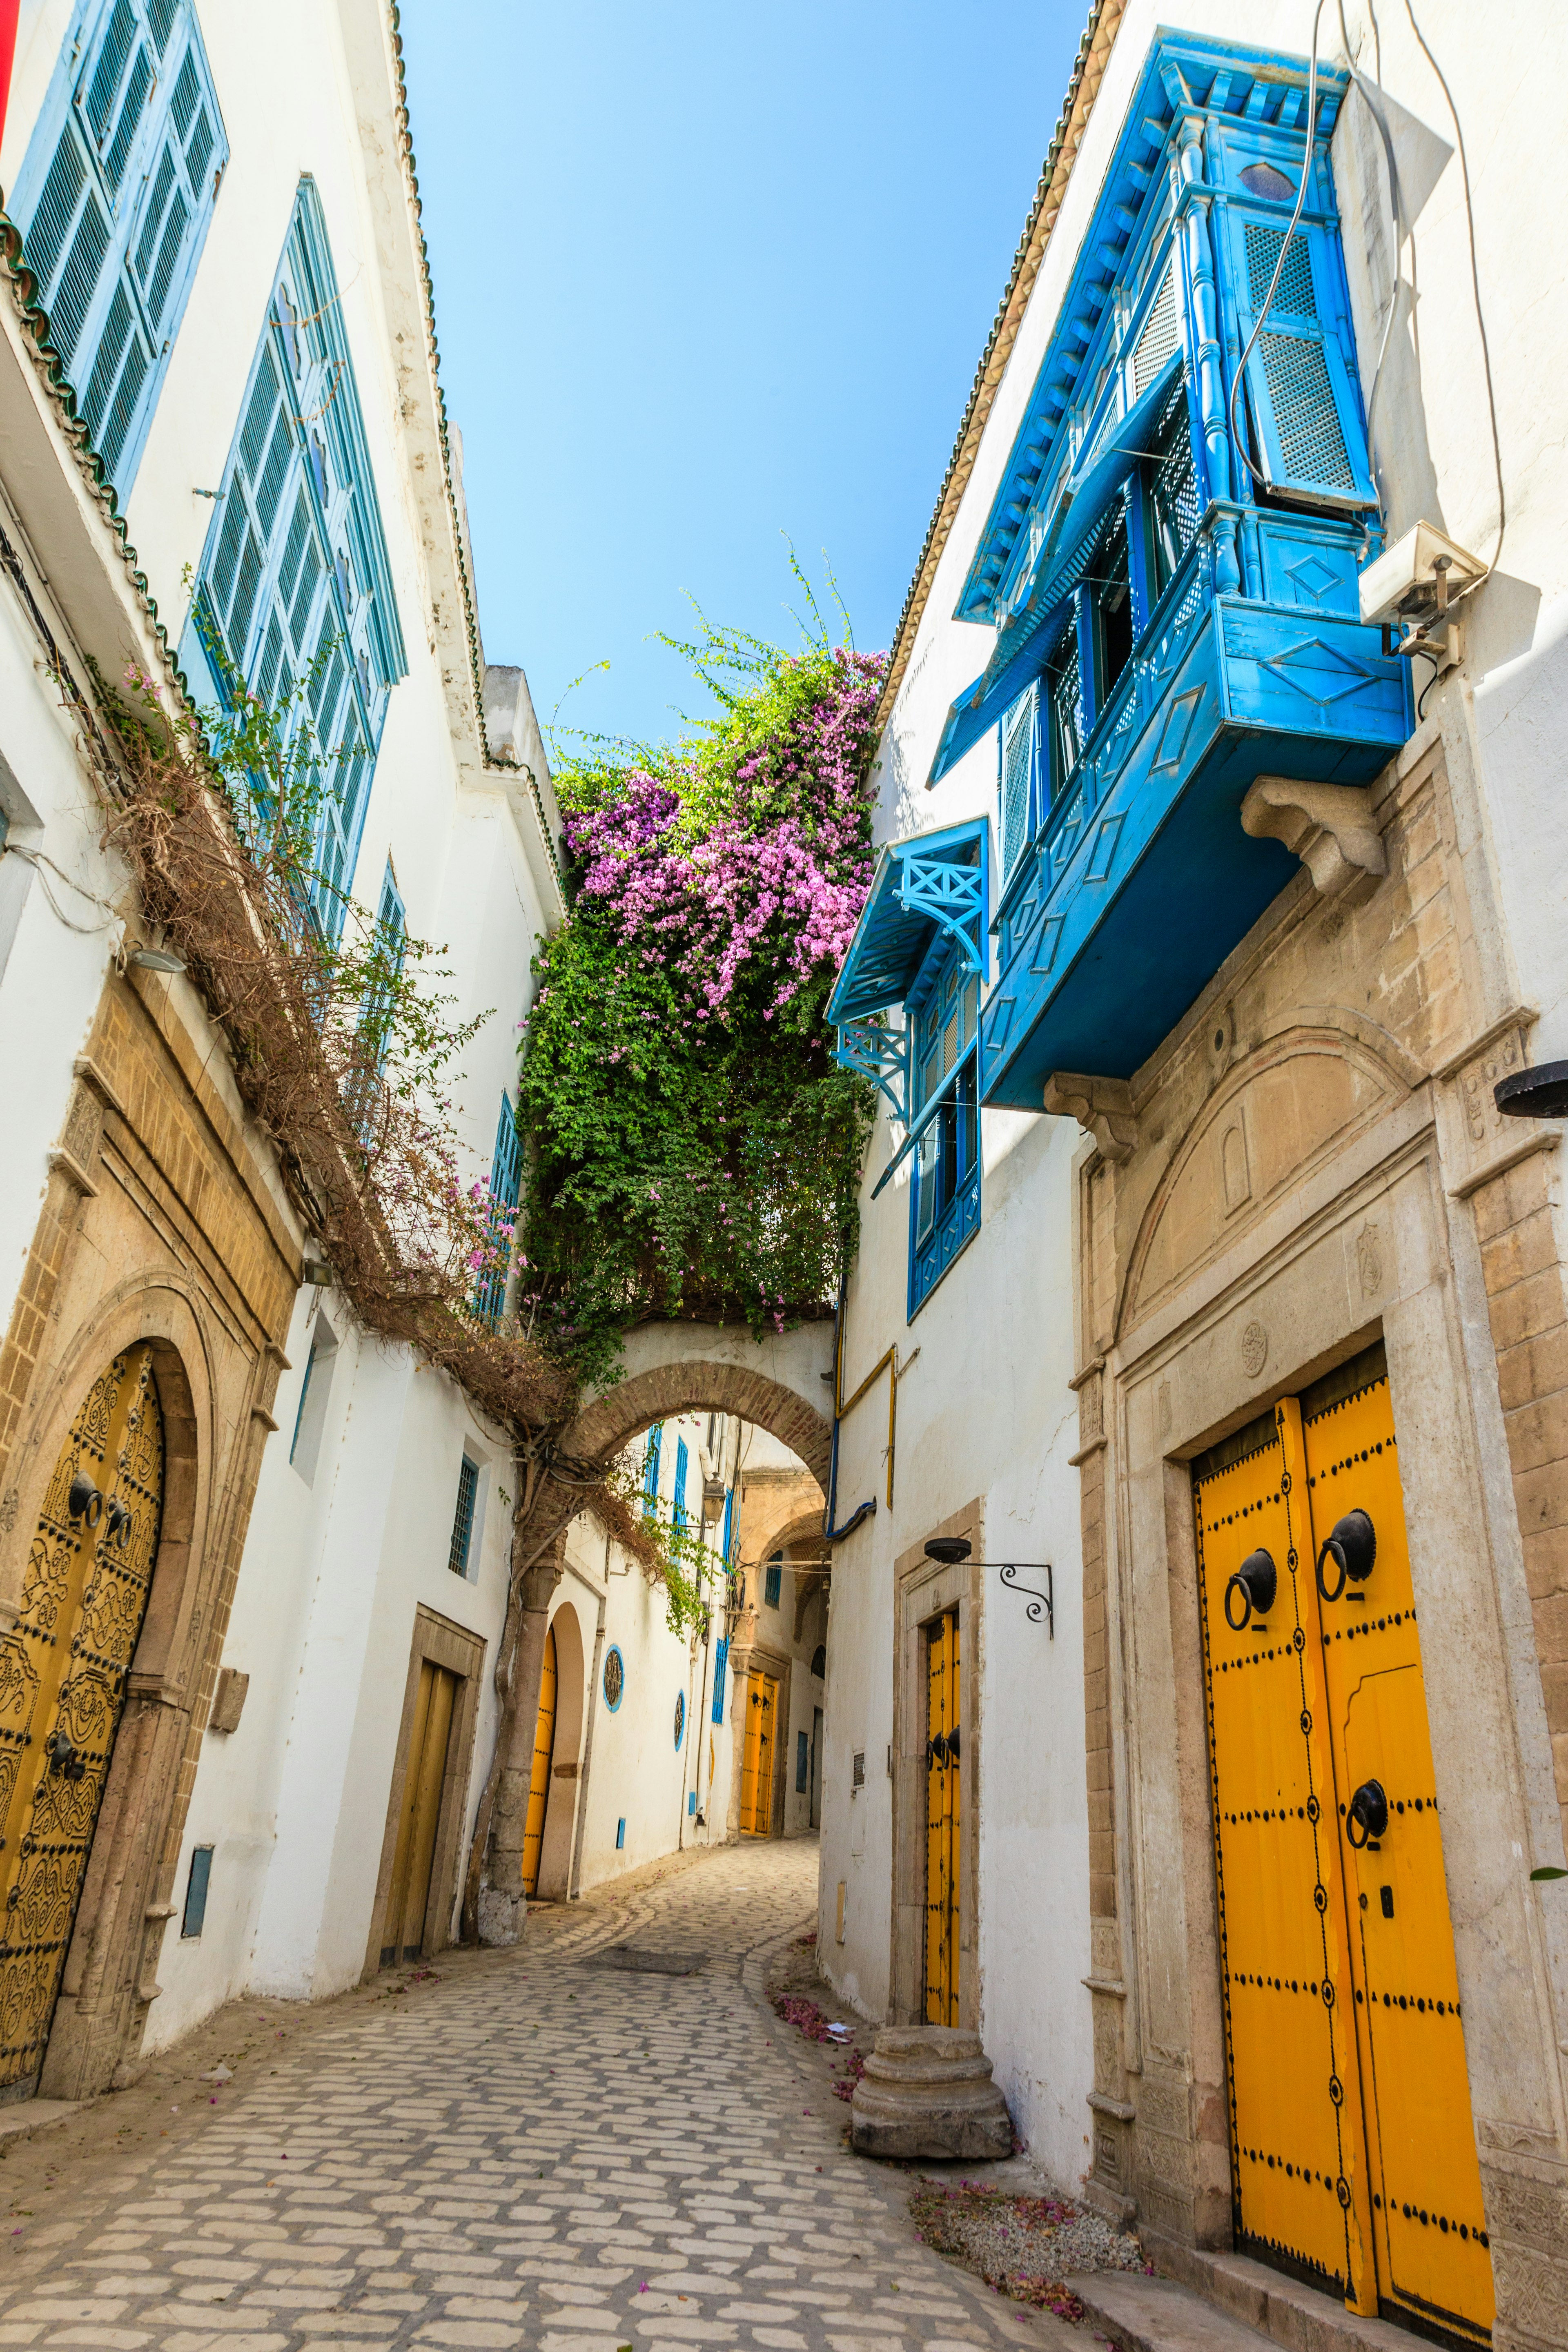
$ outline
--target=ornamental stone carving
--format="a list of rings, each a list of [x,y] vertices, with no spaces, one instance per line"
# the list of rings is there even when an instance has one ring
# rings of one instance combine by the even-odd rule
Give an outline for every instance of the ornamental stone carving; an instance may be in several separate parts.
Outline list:
[[[1138,1140],[1138,1129],[1129,1087],[1122,1081],[1078,1074],[1056,1072],[1047,1080],[1044,1094],[1044,1108],[1050,1114],[1075,1118],[1082,1129],[1092,1135],[1104,1159],[1116,1165],[1129,1159]]]
[[[1253,837],[1277,838],[1304,862],[1319,894],[1352,904],[1371,896],[1388,869],[1386,848],[1372,814],[1370,789],[1299,781],[1283,777],[1261,776],[1252,785],[1242,803],[1241,825]]]

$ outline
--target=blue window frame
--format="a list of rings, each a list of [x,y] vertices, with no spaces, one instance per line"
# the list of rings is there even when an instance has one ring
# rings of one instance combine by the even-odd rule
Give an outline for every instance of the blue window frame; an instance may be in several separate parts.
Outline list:
[[[727,1573],[729,1569],[731,1557],[733,1503],[733,1488],[726,1490],[721,1525],[721,1555]]]
[[[106,474],[122,507],[133,480],[228,158],[228,144],[191,0],[86,0],[77,8],[16,184],[13,213],[24,230],[24,255],[50,321],[50,337]]]
[[[659,1487],[662,1437],[662,1423],[654,1423],[647,1433],[643,1475],[643,1491],[650,1505],[657,1504]]]
[[[686,1440],[678,1439],[672,1514],[672,1523],[678,1532],[683,1532],[687,1527],[688,1514],[686,1498],[689,1464],[689,1452]]]
[[[912,1035],[910,1082],[912,1125],[919,1136],[910,1196],[909,1312],[911,1318],[981,1224],[979,982],[956,947],[943,944],[905,1007]]]
[[[353,880],[375,758],[393,687],[407,669],[365,428],[319,194],[308,176],[300,184],[203,558],[179,656],[197,697],[226,704],[237,678],[294,727],[307,715],[319,753],[314,772],[321,801],[316,911],[325,931],[336,937]]]
[[[777,1610],[780,1603],[782,1586],[782,1554],[774,1554],[765,1567],[764,1597],[765,1605]]]
[[[727,1666],[728,1641],[721,1638],[717,1644],[714,1669],[714,1692],[711,1707],[711,1720],[713,1724],[722,1726],[724,1714]]]
[[[494,1329],[503,1308],[511,1244],[502,1231],[513,1224],[521,1200],[521,1145],[514,1107],[503,1088],[499,1116],[489,1188],[491,1199],[492,1237],[503,1240],[507,1263],[499,1264],[479,1286],[475,1310],[479,1318]]]
[[[465,1454],[461,1459],[448,1564],[452,1572],[467,1579],[469,1572],[469,1558],[473,1535],[479,1488],[479,1466]]]
[[[182,1940],[200,1939],[204,1930],[214,1850],[211,1844],[195,1846],[192,1853],[182,1921]]]

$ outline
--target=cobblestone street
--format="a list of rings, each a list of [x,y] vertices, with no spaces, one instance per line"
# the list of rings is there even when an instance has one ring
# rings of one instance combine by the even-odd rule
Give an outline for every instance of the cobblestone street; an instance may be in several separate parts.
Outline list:
[[[775,2020],[761,1997],[768,1948],[812,1924],[816,1862],[815,1840],[725,1848],[646,1886],[531,1915],[526,1944],[510,1954],[454,1955],[412,2004],[386,2000],[347,2013],[265,2074],[248,2061],[160,2147],[114,2154],[116,2098],[14,2153],[37,2170],[60,2141],[47,2206],[14,2207],[0,2309],[0,2345],[302,2352],[310,2346],[538,2347],[540,2352],[614,2352],[626,2345],[755,2345],[777,2352],[943,2352],[943,2347],[1089,2343],[1087,2334],[1004,2302],[919,2244],[906,2211],[908,2175],[851,2158],[826,2059]],[[690,1974],[639,1973],[602,1957],[612,1944],[702,1959]]]

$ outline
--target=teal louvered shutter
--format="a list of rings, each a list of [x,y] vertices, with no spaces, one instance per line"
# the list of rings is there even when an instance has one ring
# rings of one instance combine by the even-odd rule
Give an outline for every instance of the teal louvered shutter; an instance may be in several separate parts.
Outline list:
[[[689,1464],[689,1453],[686,1441],[682,1438],[678,1440],[672,1513],[673,1525],[678,1532],[684,1532],[688,1518],[686,1495]]]
[[[1000,801],[1002,863],[1005,877],[1012,872],[1030,835],[1032,788],[1036,731],[1037,692],[1033,686],[1003,718],[1000,738]]]
[[[643,1486],[645,1496],[651,1501],[657,1501],[659,1485],[662,1434],[662,1423],[655,1423],[647,1433],[644,1466]]]
[[[521,1197],[521,1146],[514,1108],[503,1088],[501,1097],[489,1187],[492,1203],[492,1236],[505,1242],[504,1228],[513,1225]],[[503,1308],[508,1269],[503,1264],[492,1270],[479,1286],[474,1311],[493,1328]],[[506,1255],[510,1259],[510,1244],[506,1244]]]
[[[1304,223],[1289,240],[1273,300],[1247,364],[1247,393],[1257,431],[1257,460],[1270,489],[1281,496],[1341,509],[1374,505],[1362,411],[1336,325],[1345,308],[1338,297],[1342,271],[1336,230]],[[1243,345],[1251,338],[1279,259],[1285,229],[1232,206],[1228,212],[1232,280]]]
[[[228,152],[190,0],[105,0],[89,14],[82,37],[63,58],[19,175],[15,210],[25,226],[24,254],[49,321],[49,340],[77,395],[78,409],[104,469],[123,500],[134,474]]]

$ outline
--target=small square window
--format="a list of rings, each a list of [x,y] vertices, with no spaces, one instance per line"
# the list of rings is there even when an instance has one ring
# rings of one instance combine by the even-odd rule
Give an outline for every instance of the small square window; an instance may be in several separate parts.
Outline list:
[[[470,1574],[470,1555],[473,1545],[479,1489],[479,1467],[466,1454],[459,1465],[459,1477],[448,1564],[452,1572],[467,1579]]]
[[[195,1940],[201,1937],[204,1927],[214,1849],[211,1843],[195,1847],[192,1854],[182,1925],[182,1940]]]

